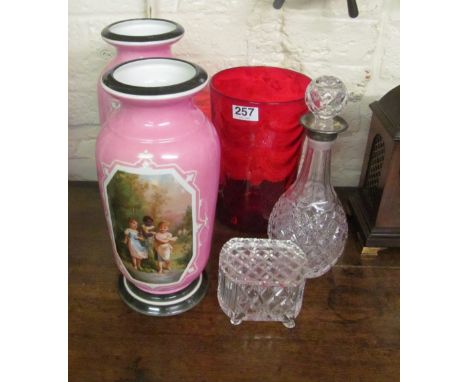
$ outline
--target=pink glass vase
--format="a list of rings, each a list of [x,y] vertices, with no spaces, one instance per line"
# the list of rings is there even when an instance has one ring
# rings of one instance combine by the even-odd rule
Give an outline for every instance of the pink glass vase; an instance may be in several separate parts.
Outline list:
[[[177,23],[169,20],[161,19],[130,19],[116,22],[109,25],[102,30],[101,34],[103,39],[116,48],[116,55],[105,67],[100,75],[97,87],[99,112],[100,124],[103,125],[109,113],[118,106],[118,101],[103,90],[100,80],[103,74],[112,68],[124,62],[140,58],[155,57],[172,57],[171,46],[184,36],[184,28]]]
[[[96,155],[97,171],[102,200],[116,263],[124,277],[120,279],[119,291],[123,299],[131,308],[145,314],[156,315],[173,315],[189,309],[201,300],[207,289],[206,265],[209,257],[215,214],[220,165],[220,147],[217,134],[212,124],[194,104],[193,97],[207,84],[207,74],[202,68],[186,61],[170,58],[149,58],[122,63],[102,76],[103,89],[120,103],[120,107],[108,116],[105,128],[101,130],[97,142]]]

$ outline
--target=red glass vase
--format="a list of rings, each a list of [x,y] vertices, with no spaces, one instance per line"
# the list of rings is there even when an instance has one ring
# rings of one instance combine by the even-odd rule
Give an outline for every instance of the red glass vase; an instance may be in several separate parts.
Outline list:
[[[266,232],[269,216],[273,206],[280,196],[295,181],[304,135],[299,123],[300,117],[308,110],[304,101],[304,93],[311,79],[303,74],[287,69],[261,66],[231,68],[220,72],[213,76],[210,87],[212,120],[218,132],[221,143],[221,171],[218,216],[224,223],[241,230],[252,232]]]

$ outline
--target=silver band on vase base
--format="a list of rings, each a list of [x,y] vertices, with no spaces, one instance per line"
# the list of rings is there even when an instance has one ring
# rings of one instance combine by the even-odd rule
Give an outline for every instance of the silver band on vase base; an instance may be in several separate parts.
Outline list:
[[[169,294],[161,294],[157,295],[145,292],[141,290],[128,281],[121,275],[119,276],[118,287],[119,294],[124,302],[132,309],[143,314],[153,316],[171,316],[179,314],[189,310],[198,304],[206,294],[208,289],[208,279],[206,271],[203,271],[197,279],[193,281],[190,285],[180,291]]]

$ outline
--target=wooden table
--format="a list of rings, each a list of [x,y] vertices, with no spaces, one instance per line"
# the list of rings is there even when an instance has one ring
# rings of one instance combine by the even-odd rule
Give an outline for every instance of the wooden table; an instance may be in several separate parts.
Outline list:
[[[216,295],[218,254],[223,243],[232,237],[243,235],[217,223],[215,227],[211,257],[208,267],[210,282],[208,294],[200,304],[190,311],[176,317],[162,318],[144,316],[129,309],[120,299],[117,292],[118,271],[111,254],[111,249],[96,183],[72,182],[69,187],[69,380],[82,382],[101,381],[368,381],[399,381],[399,250],[384,251],[377,257],[362,258],[352,231],[344,255],[339,263],[326,275],[307,282],[302,309],[294,329],[286,329],[281,323],[267,322],[246,322],[234,327],[219,307]]]

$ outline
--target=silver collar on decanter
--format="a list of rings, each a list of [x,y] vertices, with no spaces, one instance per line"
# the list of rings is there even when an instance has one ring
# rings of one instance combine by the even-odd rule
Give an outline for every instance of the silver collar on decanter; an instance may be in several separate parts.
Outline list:
[[[342,117],[338,116],[333,117],[332,119],[324,120],[323,123],[317,123],[316,118],[312,112],[305,114],[301,117],[300,121],[302,125],[306,130],[306,134],[312,139],[319,141],[332,141],[336,139],[338,134],[343,132],[349,128],[348,124]]]

